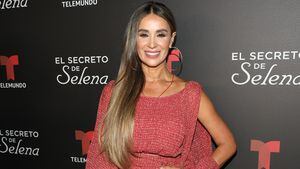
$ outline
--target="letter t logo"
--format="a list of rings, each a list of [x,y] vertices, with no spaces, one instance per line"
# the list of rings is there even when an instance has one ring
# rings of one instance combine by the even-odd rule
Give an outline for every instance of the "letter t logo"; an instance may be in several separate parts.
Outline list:
[[[14,69],[14,65],[18,65],[19,63],[18,59],[18,55],[12,55],[12,56],[8,58],[9,57],[4,56],[0,56],[0,65],[6,66],[6,70],[7,80],[15,80]]]
[[[87,154],[90,143],[93,137],[94,131],[89,131],[85,133],[84,132],[80,130],[76,130],[75,133],[75,138],[76,140],[80,140],[82,143],[82,155],[83,155]]]
[[[279,153],[280,151],[280,141],[272,141],[265,143],[259,140],[251,140],[251,145],[250,147],[251,151],[258,151],[259,156],[258,163],[258,169],[270,169],[270,154],[274,152]]]

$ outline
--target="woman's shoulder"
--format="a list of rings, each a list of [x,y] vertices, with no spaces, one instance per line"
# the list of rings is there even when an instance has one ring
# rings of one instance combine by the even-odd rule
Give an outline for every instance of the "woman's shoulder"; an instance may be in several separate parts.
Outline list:
[[[194,89],[198,90],[196,89],[201,90],[202,88],[202,84],[199,82],[195,80],[188,80],[177,77],[176,79],[177,83],[181,85],[186,87],[187,88],[191,90],[196,90]]]
[[[113,86],[115,82],[115,79],[112,79],[110,80],[105,84],[104,89],[106,88],[110,88],[110,90]]]
[[[186,82],[189,83],[193,86],[196,87],[202,87],[202,83],[195,80],[190,80]]]
[[[197,96],[201,95],[203,88],[201,83],[195,80],[190,80],[186,83],[189,85],[188,90],[188,95],[193,98],[195,97],[199,97]]]
[[[115,82],[115,80],[113,79],[111,80],[109,80],[104,86],[102,90],[102,93],[104,93],[104,95],[110,95],[108,94],[112,92],[111,91]]]
[[[176,77],[175,80],[176,88],[181,89],[179,90],[180,92],[178,93],[183,93],[184,97],[186,98],[190,98],[192,100],[196,98],[200,95],[202,91],[202,87],[201,83],[195,80],[190,80],[184,79],[180,77]]]

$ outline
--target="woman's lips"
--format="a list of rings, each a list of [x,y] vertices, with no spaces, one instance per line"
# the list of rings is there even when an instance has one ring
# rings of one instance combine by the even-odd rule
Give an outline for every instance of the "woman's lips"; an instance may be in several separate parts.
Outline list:
[[[155,57],[159,56],[160,52],[161,51],[145,51],[146,56],[151,57]]]

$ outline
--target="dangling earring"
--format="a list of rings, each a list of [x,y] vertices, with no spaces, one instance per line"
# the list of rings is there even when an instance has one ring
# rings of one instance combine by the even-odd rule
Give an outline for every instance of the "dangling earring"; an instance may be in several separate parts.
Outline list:
[[[183,57],[181,51],[180,52],[179,48],[175,47],[171,47],[169,48],[170,52],[169,50],[168,61],[167,60],[168,64],[168,68],[169,67],[171,71],[173,71],[172,68],[172,67],[171,63],[175,61],[175,62],[179,60],[180,64],[180,68],[179,69],[177,68],[175,72],[177,72],[177,76],[178,75],[181,73],[183,65]],[[177,58],[172,57],[174,56]]]

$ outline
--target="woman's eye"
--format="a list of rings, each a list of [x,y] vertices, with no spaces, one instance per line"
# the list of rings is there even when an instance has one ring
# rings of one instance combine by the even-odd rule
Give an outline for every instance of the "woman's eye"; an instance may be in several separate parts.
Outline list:
[[[158,37],[166,37],[166,35],[164,34],[158,34]]]
[[[141,34],[138,36],[143,37],[148,37],[148,35],[146,34]]]

